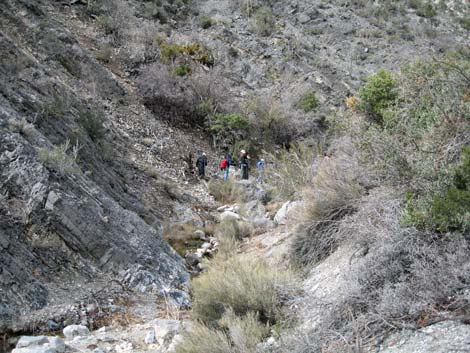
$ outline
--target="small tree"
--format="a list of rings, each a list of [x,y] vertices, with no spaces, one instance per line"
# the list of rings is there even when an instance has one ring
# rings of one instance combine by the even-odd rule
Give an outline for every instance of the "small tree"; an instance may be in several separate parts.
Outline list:
[[[373,75],[368,77],[366,85],[361,89],[359,95],[361,100],[360,105],[361,110],[369,114],[374,120],[380,124],[383,124],[384,111],[391,106],[398,96],[397,87],[397,83],[391,72],[381,70]]]

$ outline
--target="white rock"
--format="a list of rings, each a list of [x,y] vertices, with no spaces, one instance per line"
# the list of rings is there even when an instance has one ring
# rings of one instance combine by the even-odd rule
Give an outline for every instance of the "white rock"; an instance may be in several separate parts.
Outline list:
[[[48,337],[44,336],[22,336],[18,342],[16,346],[16,348],[22,348],[34,346],[41,346],[45,344],[49,343]]]
[[[239,220],[240,218],[240,216],[236,213],[229,211],[224,211],[220,216],[220,220],[223,221],[227,219],[232,219]]]
[[[206,236],[204,232],[205,231],[199,230],[195,230],[193,234],[200,239],[203,240],[207,237]]]
[[[206,242],[202,244],[201,247],[203,250],[207,250],[211,248],[212,246],[212,244],[208,242]]]
[[[46,345],[44,346],[36,346],[21,348],[17,348],[13,349],[11,353],[58,353],[55,349]]]
[[[148,332],[144,340],[146,344],[152,344],[156,342],[155,333],[155,331],[152,331]]]
[[[53,191],[50,191],[47,198],[45,206],[45,209],[49,211],[52,211],[54,208],[55,203],[59,200],[60,196],[59,194]]]
[[[55,352],[61,353],[65,352],[66,346],[65,347],[65,342],[59,337],[54,336],[52,337],[48,337],[50,347],[55,349],[57,351]]]
[[[274,222],[279,225],[284,225],[286,224],[288,219],[292,217],[292,213],[293,211],[302,207],[302,202],[298,201],[286,201],[278,211],[275,216],[274,218]]]
[[[87,327],[82,325],[69,325],[63,329],[63,333],[66,338],[72,338],[78,336],[86,336],[90,334],[90,333]]]
[[[97,332],[102,333],[108,332],[112,330],[113,329],[109,326],[104,326],[100,328],[97,331]]]
[[[128,341],[118,344],[115,348],[116,352],[129,352],[133,350],[133,346],[131,342],[126,342]]]

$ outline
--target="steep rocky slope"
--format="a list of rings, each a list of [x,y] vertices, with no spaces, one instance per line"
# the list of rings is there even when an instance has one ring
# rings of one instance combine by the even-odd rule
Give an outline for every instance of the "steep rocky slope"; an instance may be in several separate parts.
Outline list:
[[[259,24],[256,16],[248,16],[244,8],[246,1],[213,0],[186,2],[160,2],[167,13],[163,16],[160,8],[148,14],[149,1],[89,1],[5,0],[0,9],[0,248],[0,331],[46,329],[48,320],[60,324],[84,321],[77,306],[70,309],[71,304],[90,301],[98,292],[103,300],[121,288],[112,284],[114,279],[126,287],[169,295],[179,305],[187,305],[186,285],[189,278],[181,258],[162,239],[163,229],[175,223],[204,224],[204,212],[215,205],[202,186],[194,184],[187,163],[189,154],[207,150],[211,161],[218,159],[201,124],[187,123],[184,128],[171,126],[163,118],[193,113],[184,104],[202,103],[188,98],[189,92],[200,97],[205,89],[220,101],[222,111],[243,110],[247,101],[254,97],[265,99],[270,106],[283,108],[282,117],[293,139],[318,135],[324,130],[324,118],[343,108],[345,98],[356,93],[365,76],[382,68],[396,70],[403,64],[468,43],[468,31],[455,20],[465,17],[465,1],[453,1],[434,15],[420,13],[405,2],[342,1],[259,1],[271,8]],[[199,43],[210,52],[211,61],[195,67],[193,77],[174,78],[177,61],[165,60],[161,49],[167,44]],[[305,113],[296,107],[299,97],[312,89],[319,100],[318,109]],[[210,26],[200,26],[203,15],[213,18]],[[209,174],[216,174],[217,164],[212,162]],[[162,78],[171,78],[171,84],[162,84]],[[94,4],[102,4],[102,9],[92,8]],[[259,136],[259,145],[263,145],[264,136]],[[260,28],[265,20],[269,27]]]
[[[0,17],[1,53],[0,65],[1,85],[0,151],[1,177],[0,228],[1,254],[0,331],[13,330],[48,329],[44,322],[49,320],[74,322],[81,320],[76,308],[63,305],[83,302],[96,292],[116,291],[111,281],[116,278],[126,286],[171,296],[179,305],[187,305],[187,295],[183,291],[189,278],[181,259],[162,238],[163,227],[169,223],[192,220],[202,225],[201,219],[192,209],[201,204],[191,193],[183,193],[173,181],[184,173],[185,165],[180,161],[190,152],[209,148],[200,137],[177,132],[155,120],[138,101],[131,88],[101,65],[79,41],[80,34],[70,32],[57,15],[56,3],[42,1],[9,1],[2,4]],[[144,145],[141,140],[146,137],[151,141]]]

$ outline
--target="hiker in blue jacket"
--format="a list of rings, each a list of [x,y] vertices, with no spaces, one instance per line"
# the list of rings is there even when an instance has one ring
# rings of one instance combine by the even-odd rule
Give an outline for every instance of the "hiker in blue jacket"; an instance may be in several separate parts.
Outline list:
[[[259,182],[263,182],[264,178],[265,170],[265,163],[264,159],[260,159],[256,164],[256,169],[258,170],[258,174],[257,181]]]

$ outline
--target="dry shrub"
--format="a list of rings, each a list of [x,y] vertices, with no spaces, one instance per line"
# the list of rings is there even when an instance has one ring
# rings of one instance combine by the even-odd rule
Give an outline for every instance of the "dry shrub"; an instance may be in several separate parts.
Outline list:
[[[203,243],[194,233],[197,227],[189,223],[184,224],[174,225],[164,232],[164,237],[173,248],[183,257],[189,249],[195,249]]]
[[[304,189],[306,185],[310,184],[316,172],[316,166],[315,162],[322,149],[321,145],[315,145],[311,146],[304,142],[292,146],[289,150],[284,149],[277,155],[270,155],[268,156],[271,163],[267,163],[266,168],[266,174],[269,184],[274,186],[280,198],[287,199],[298,198],[300,195],[300,191]]]
[[[291,246],[291,259],[295,264],[306,265],[320,261],[331,253],[336,247],[340,239],[336,236],[338,223],[345,216],[354,212],[355,208],[355,203],[359,198],[364,190],[363,186],[366,182],[363,171],[348,141],[346,141],[337,143],[342,148],[335,152],[335,157],[323,157],[316,161],[316,172],[313,178],[311,188],[305,189],[306,209],[306,223],[298,227],[297,232]]]
[[[218,201],[223,203],[244,202],[246,198],[246,191],[242,186],[238,185],[229,179],[228,181],[218,180],[211,180],[208,185],[208,189],[210,194]]]
[[[191,330],[184,331],[182,335],[182,341],[176,346],[175,353],[199,353],[203,352],[208,353],[232,353],[231,343],[226,333],[209,327],[202,323],[198,322],[191,326]]]
[[[269,332],[269,326],[260,323],[256,314],[252,313],[247,313],[247,315],[241,318],[237,316],[229,309],[221,321],[224,331],[212,328],[200,322],[196,322],[189,330],[183,333],[183,340],[176,346],[176,353],[239,353],[256,352],[256,347]]]
[[[258,313],[261,322],[276,322],[280,314],[280,308],[289,296],[293,287],[293,274],[288,271],[280,271],[274,268],[261,259],[243,255],[237,255],[226,257],[217,257],[208,264],[208,270],[192,281],[193,299],[193,314],[195,318],[209,324],[213,324],[220,320],[228,308],[232,308],[234,314],[241,317],[250,312]]]
[[[220,72],[214,69],[208,72],[199,65],[193,64],[191,70],[192,74],[184,77],[180,77],[174,74],[174,69],[171,65],[149,64],[142,70],[138,80],[139,91],[143,97],[144,104],[158,116],[168,121],[174,125],[184,126],[193,128],[194,125],[205,126],[207,116],[209,116],[219,111],[223,111],[230,108],[229,101],[226,96],[229,91],[226,83],[226,79],[222,77]]]
[[[357,204],[357,212],[342,219],[337,226],[336,236],[349,244],[350,248],[355,250],[349,261],[348,271],[342,274],[342,285],[338,286],[327,302],[316,298],[314,289],[303,299],[304,311],[304,319],[312,324],[305,326],[293,335],[292,341],[286,344],[282,351],[289,347],[294,353],[315,352],[349,352],[355,347],[364,347],[376,344],[378,339],[387,332],[403,328],[415,328],[429,324],[444,317],[465,315],[470,308],[470,303],[463,290],[470,285],[470,266],[468,259],[470,252],[469,238],[461,234],[448,234],[444,236],[421,232],[413,228],[403,228],[400,223],[402,194],[392,189],[383,188],[373,192]],[[323,308],[320,317],[315,314],[319,312],[319,307]]]
[[[245,237],[248,237],[253,231],[253,226],[249,222],[233,219],[226,219],[220,223],[216,225],[215,231],[215,235],[220,241],[224,238],[231,238],[237,240],[241,240]]]

